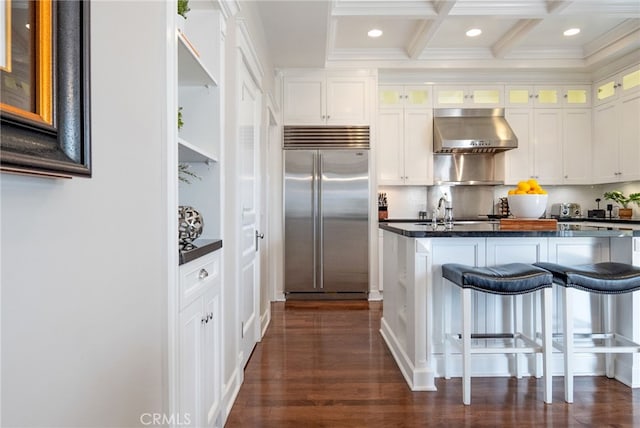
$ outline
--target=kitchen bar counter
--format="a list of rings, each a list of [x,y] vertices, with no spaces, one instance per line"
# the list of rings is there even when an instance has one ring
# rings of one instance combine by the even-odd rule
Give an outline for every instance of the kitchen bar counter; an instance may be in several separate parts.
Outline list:
[[[382,231],[382,284],[384,292],[384,306],[380,332],[411,390],[436,390],[435,378],[443,376],[444,340],[444,302],[451,300],[456,315],[459,311],[459,290],[442,279],[441,266],[445,263],[458,263],[482,267],[515,262],[525,263],[546,262],[565,264],[580,264],[613,261],[629,263],[640,266],[640,230],[631,230],[625,225],[604,224],[600,225],[559,222],[557,231],[501,230],[498,221],[457,222],[450,231],[441,225],[434,229],[429,222],[380,222],[379,227]],[[474,295],[474,321],[479,333],[494,331],[510,331],[512,309],[509,300],[497,295],[478,295]],[[599,328],[604,321],[602,317],[604,301],[601,296],[580,292],[574,301],[574,316],[582,329]],[[613,310],[630,320],[618,326],[620,334],[640,340],[640,295],[616,297]],[[472,360],[472,371],[479,376],[508,376],[513,374],[514,358],[500,355],[487,355],[482,358]],[[615,378],[634,388],[640,387],[640,361],[616,357]],[[603,375],[604,358],[585,354],[576,359],[574,368],[583,375]],[[521,308],[527,316],[523,326],[530,334],[534,327],[533,308],[540,303],[534,297],[524,295]],[[525,357],[519,367],[520,375],[533,376],[538,363],[535,358]],[[461,358],[459,352],[453,351],[449,366],[453,377],[461,376]],[[563,367],[560,353],[554,353],[553,359],[554,375],[562,376]],[[460,317],[454,316],[451,325],[453,332],[460,331]]]
[[[546,231],[538,230],[534,231],[522,230],[501,230],[499,223],[494,221],[464,222],[454,223],[453,228],[448,229],[443,225],[439,225],[434,229],[430,222],[406,223],[402,222],[380,223],[379,228],[411,238],[458,237],[625,237],[640,236],[640,230],[626,229],[623,225],[617,226],[607,225],[597,226],[574,224],[564,224],[560,222],[556,231]]]

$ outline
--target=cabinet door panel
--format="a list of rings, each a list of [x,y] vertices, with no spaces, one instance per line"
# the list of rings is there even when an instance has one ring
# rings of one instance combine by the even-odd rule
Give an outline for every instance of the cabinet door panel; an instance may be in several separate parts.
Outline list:
[[[431,110],[405,110],[404,119],[404,143],[405,184],[418,185],[425,185],[432,184],[431,167],[432,160],[433,116]]]
[[[179,364],[179,391],[178,406],[180,415],[190,415],[190,426],[197,427],[203,424],[202,396],[201,392],[202,372],[202,354],[203,304],[201,298],[192,303],[180,313],[180,341]]]
[[[592,179],[591,156],[591,109],[570,109],[563,111],[563,159],[564,183],[569,184],[590,184]]]
[[[608,183],[617,181],[619,168],[618,157],[619,152],[618,141],[618,133],[619,126],[617,114],[617,109],[615,103],[608,103],[594,109],[593,142],[592,146],[593,152],[593,157],[592,161],[594,182],[599,183]]]
[[[378,184],[402,184],[404,175],[403,132],[404,128],[403,121],[403,109],[400,108],[381,111],[378,116],[378,135],[377,160],[377,168]]]
[[[620,169],[621,175],[618,177],[622,180],[640,180],[640,94],[636,94],[631,97],[622,98],[620,104],[620,124],[619,128],[620,134]]]
[[[338,124],[355,125],[368,123],[368,93],[367,89],[368,81],[362,78],[336,78],[332,77],[327,79],[327,90],[326,97],[327,107],[326,112],[328,124]]]
[[[557,109],[552,110],[537,110],[534,112],[535,134],[535,175],[542,184],[562,184],[562,135],[561,110]]]
[[[324,85],[323,80],[298,80],[290,79],[285,82],[284,99],[284,113],[285,123],[290,124],[317,124],[322,123],[324,112]]]
[[[504,153],[505,159],[505,184],[516,184],[521,180],[531,178],[533,174],[533,148],[532,144],[533,122],[533,112],[529,109],[514,109],[506,111],[506,118],[511,127],[518,139],[518,147]]]

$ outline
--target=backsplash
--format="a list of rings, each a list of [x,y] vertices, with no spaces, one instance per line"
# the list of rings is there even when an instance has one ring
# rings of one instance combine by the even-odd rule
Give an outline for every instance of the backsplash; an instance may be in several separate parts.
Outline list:
[[[626,195],[640,192],[640,181],[592,185],[550,186],[544,186],[549,195],[547,211],[547,217],[552,204],[567,202],[580,204],[583,216],[587,216],[588,210],[597,208],[595,199],[600,197],[600,208],[606,210],[607,204],[612,204],[614,208],[614,217],[617,212],[618,205],[612,201],[605,200],[603,194],[608,191],[619,190]],[[377,191],[387,193],[388,203],[388,217],[392,219],[407,218],[413,219],[418,218],[418,211],[427,211],[427,215],[431,217],[431,211],[438,200],[429,200],[428,195],[440,194],[439,186],[380,186]],[[493,186],[493,204],[497,204],[500,197],[504,197],[513,186]],[[634,218],[640,218],[640,207],[635,204],[630,204]],[[454,217],[456,212],[468,212],[470,207],[458,207],[454,205]],[[486,211],[489,207],[481,207],[478,211]],[[431,199],[436,199],[432,195]]]

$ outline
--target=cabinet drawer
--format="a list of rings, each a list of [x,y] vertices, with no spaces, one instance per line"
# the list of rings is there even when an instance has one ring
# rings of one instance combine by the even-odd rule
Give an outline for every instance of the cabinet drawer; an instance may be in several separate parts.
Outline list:
[[[220,260],[219,251],[206,255],[190,262],[180,266],[180,309],[182,309],[197,297],[220,276]]]

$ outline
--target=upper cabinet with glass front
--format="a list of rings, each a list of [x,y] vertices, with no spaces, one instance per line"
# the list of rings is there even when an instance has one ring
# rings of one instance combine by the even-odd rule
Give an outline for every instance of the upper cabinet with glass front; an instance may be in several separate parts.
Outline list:
[[[392,85],[380,85],[378,91],[379,99],[378,108],[395,108],[399,107],[410,108],[432,108],[432,95],[431,86],[414,86]]]
[[[458,107],[475,108],[495,108],[504,107],[504,90],[503,86],[497,85],[476,85],[454,86],[444,86],[436,85],[434,88],[434,108],[454,108]]]
[[[557,85],[535,85],[533,86],[507,86],[505,89],[505,106],[510,108],[515,107],[528,107],[547,108],[570,107],[591,107],[591,87],[587,85],[555,86]]]
[[[594,94],[595,104],[598,105],[614,100],[620,97],[640,91],[640,64],[639,64],[601,81],[597,82],[594,88]]]

